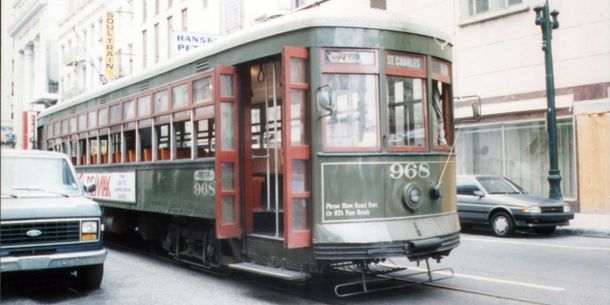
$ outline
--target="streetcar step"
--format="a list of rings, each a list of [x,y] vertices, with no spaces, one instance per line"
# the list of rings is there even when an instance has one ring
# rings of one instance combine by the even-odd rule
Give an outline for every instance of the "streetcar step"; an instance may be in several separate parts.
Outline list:
[[[268,276],[285,280],[294,281],[298,281],[308,279],[309,275],[305,273],[283,269],[276,268],[250,263],[245,262],[241,263],[231,264],[230,263],[229,268],[242,271]]]

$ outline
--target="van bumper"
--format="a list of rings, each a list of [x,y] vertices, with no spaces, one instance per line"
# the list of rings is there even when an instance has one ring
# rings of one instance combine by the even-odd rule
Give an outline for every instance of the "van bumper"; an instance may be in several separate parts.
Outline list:
[[[19,256],[9,256],[0,258],[0,271],[3,272],[26,271],[65,268],[102,264],[105,260],[107,253],[106,249],[90,251],[81,252],[63,253],[47,255]]]

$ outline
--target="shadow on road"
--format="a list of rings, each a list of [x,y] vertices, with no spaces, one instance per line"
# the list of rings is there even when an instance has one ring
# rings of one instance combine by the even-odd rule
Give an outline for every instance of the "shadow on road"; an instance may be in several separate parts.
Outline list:
[[[80,292],[77,288],[77,279],[66,272],[40,272],[36,271],[34,272],[6,273],[1,274],[1,288],[0,299],[3,304],[8,304],[13,300],[22,303],[24,297],[38,303],[51,304],[76,300],[87,296],[90,292]]]

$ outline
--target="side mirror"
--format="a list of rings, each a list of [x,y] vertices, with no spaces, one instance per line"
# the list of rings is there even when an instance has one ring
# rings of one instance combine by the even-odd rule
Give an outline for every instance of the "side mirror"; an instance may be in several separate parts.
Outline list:
[[[472,106],[471,104],[473,116],[475,120],[480,120],[481,116],[481,106],[480,99],[476,100],[478,101],[473,102]]]
[[[478,196],[480,198],[484,197],[485,195],[482,191],[478,190],[479,191],[474,191],[473,194],[474,196]]]
[[[317,92],[316,99],[317,97],[317,103],[318,111],[320,112],[329,111],[331,115],[332,113],[336,108],[336,106],[333,102],[332,95],[333,97],[333,92],[332,88],[330,84],[327,84],[322,86],[318,87]],[[325,90],[321,90],[326,87],[329,89]]]
[[[85,183],[83,186],[83,191],[86,193],[90,193],[95,191],[96,189],[96,185],[93,183]]]

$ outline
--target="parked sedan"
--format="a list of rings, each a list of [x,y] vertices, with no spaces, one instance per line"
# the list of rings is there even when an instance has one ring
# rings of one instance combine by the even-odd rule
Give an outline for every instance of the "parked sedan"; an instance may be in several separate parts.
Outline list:
[[[506,178],[498,176],[476,175],[472,176],[457,176],[457,203],[459,216],[462,226],[481,225],[489,226],[495,235],[502,237],[512,234],[515,229],[533,229],[540,234],[553,234],[557,226],[569,225],[569,219],[574,219],[574,214],[566,203],[560,200],[555,200],[543,197],[526,194],[521,187]]]

